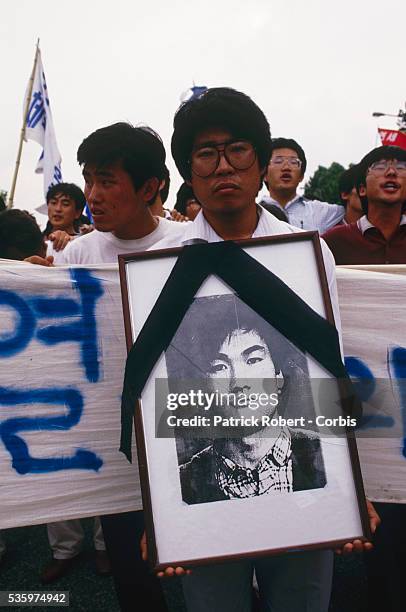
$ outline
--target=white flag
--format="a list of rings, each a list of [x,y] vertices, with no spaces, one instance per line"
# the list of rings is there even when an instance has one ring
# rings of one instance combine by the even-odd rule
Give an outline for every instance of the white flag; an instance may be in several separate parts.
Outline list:
[[[61,156],[57,146],[47,87],[42,63],[40,50],[38,48],[38,55],[31,96],[28,107],[28,111],[26,120],[25,137],[26,140],[33,140],[42,146],[43,150],[37,165],[35,172],[44,174],[44,193],[46,194],[50,186],[62,182],[61,163]],[[25,98],[24,107],[26,109],[28,89]]]

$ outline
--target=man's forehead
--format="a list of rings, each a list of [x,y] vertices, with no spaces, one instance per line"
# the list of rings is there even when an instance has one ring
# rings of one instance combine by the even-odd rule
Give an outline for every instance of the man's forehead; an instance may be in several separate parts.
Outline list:
[[[293,157],[297,158],[298,154],[297,153],[294,149],[286,148],[280,148],[278,149],[274,149],[272,152],[272,157],[280,156]]]
[[[227,130],[219,128],[213,128],[209,129],[203,130],[196,135],[193,144],[193,148],[199,147],[206,144],[217,143],[221,143],[229,141],[235,138],[233,134]]]
[[[393,162],[391,163],[399,161],[405,162],[405,159],[403,158],[399,158],[391,156],[389,157],[384,157],[380,158],[373,162],[372,163],[372,164],[377,163],[384,163],[388,161]]]
[[[53,195],[50,199],[50,201],[55,200],[59,200],[64,199],[73,201],[73,198],[69,195],[66,194],[62,192],[57,192],[57,193]]]
[[[113,176],[118,171],[123,170],[122,164],[120,160],[115,162],[109,162],[100,164],[92,163],[87,163],[83,166],[82,173],[84,176],[89,174],[93,175],[102,176]]]

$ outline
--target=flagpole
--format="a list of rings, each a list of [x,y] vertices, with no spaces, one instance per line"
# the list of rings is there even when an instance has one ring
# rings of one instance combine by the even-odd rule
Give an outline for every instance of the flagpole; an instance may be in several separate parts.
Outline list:
[[[26,126],[27,117],[32,93],[35,74],[38,59],[39,51],[39,43],[40,39],[38,37],[36,48],[34,62],[32,72],[30,77],[28,89],[28,93],[24,110],[23,119],[23,123],[20,134],[20,138],[15,167],[12,183],[8,200],[7,204],[7,208],[12,208],[17,178],[20,162]]]

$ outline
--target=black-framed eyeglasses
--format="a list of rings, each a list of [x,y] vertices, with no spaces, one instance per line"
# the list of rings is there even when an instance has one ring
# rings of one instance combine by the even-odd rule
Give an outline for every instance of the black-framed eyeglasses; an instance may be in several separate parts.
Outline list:
[[[201,178],[206,178],[215,172],[219,165],[222,153],[230,165],[235,169],[240,170],[245,170],[250,168],[255,162],[257,157],[255,149],[251,143],[243,140],[236,140],[210,145],[204,145],[192,151],[190,163],[192,172]]]

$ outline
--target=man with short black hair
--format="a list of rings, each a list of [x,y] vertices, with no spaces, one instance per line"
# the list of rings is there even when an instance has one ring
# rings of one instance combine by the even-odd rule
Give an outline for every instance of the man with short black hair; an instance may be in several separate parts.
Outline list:
[[[340,175],[339,184],[340,200],[345,209],[345,215],[342,221],[342,224],[349,224],[355,222],[363,216],[361,201],[357,189],[357,180],[358,174],[357,165],[351,166]]]
[[[87,218],[83,216],[83,211],[86,204],[86,200],[82,190],[76,185],[72,183],[60,183],[51,186],[48,191],[46,197],[48,217],[48,221],[44,232],[47,242],[47,254],[53,256],[55,263],[61,263],[63,260],[62,252],[66,245],[79,234],[81,229],[89,222]]]
[[[332,251],[337,264],[387,264],[406,263],[406,215],[403,214],[406,202],[406,150],[393,146],[381,146],[370,151],[358,164],[358,178],[357,188],[361,201],[364,214],[357,222],[336,227],[330,230],[323,236]]]
[[[161,139],[154,131],[146,127],[134,127],[125,123],[117,123],[98,130],[86,138],[79,147],[77,157],[79,163],[82,167],[85,184],[84,192],[92,214],[95,230],[86,236],[80,237],[70,243],[64,252],[65,263],[79,263],[83,264],[102,263],[116,263],[118,254],[130,253],[149,249],[157,242],[168,236],[182,236],[183,228],[179,225],[161,217],[156,217],[152,214],[150,206],[155,199],[165,174],[165,152]]]
[[[183,245],[205,242],[215,242],[299,232],[300,230],[276,218],[254,202],[262,183],[271,152],[270,128],[265,115],[249,97],[240,92],[227,88],[214,88],[181,106],[175,115],[172,142],[172,153],[178,169],[186,183],[191,187],[202,208],[193,223],[187,226],[181,241]],[[271,609],[277,612],[327,612],[329,602],[333,564],[332,551],[295,551],[285,555],[194,568],[192,573],[182,581],[188,612],[248,612],[251,608],[251,593],[252,575],[255,568],[259,584],[263,609]],[[321,245],[336,324],[340,328],[334,261],[329,250],[322,240]],[[169,568],[160,575],[184,574],[184,568]],[[157,247],[180,246],[163,240]],[[145,538],[142,542],[144,559],[146,557]],[[356,547],[363,547],[358,541]]]
[[[48,210],[48,222],[44,232],[45,236],[49,236],[54,230],[63,230],[72,237],[79,232],[80,221],[86,202],[83,192],[78,186],[72,183],[60,183],[51,186],[47,192],[46,199]]]
[[[358,164],[357,188],[361,201],[364,214],[357,222],[331,229],[324,236],[332,251],[337,264],[387,264],[406,263],[406,217],[404,213],[406,205],[406,150],[393,146],[381,146],[370,151]],[[403,568],[401,562],[404,556],[404,544],[406,540],[406,504],[383,502],[374,504],[382,519],[382,526],[377,530],[373,550],[366,559],[368,582],[368,612],[403,612],[405,603],[406,593]]]
[[[343,219],[345,211],[343,206],[315,200],[309,200],[297,194],[297,187],[304,177],[307,165],[306,156],[301,146],[294,139],[280,138],[272,139],[271,155],[267,169],[265,181],[271,197],[266,196],[262,199],[265,203],[277,205],[284,211],[288,218],[290,224],[305,230],[318,230],[321,234],[338,223]]]
[[[85,182],[84,192],[91,211],[95,227],[94,231],[71,242],[63,253],[67,264],[84,264],[117,263],[119,254],[138,252],[153,248],[163,238],[178,243],[183,235],[185,224],[175,223],[161,217],[155,217],[151,211],[151,204],[155,199],[165,176],[165,149],[159,136],[149,127],[134,127],[126,123],[117,123],[97,130],[88,136],[79,147],[77,157]],[[121,610],[132,611],[139,601],[149,601],[150,607],[155,611],[166,609],[160,586],[150,574],[138,551],[134,549],[134,542],[138,541],[143,530],[143,517],[140,491],[138,491],[139,501],[137,511],[101,517],[104,535]]]

